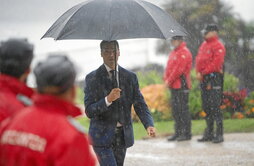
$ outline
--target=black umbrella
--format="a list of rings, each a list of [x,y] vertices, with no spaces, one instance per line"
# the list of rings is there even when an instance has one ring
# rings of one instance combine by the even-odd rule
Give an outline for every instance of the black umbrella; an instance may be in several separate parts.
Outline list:
[[[174,36],[186,36],[186,32],[184,28],[179,25],[169,14],[160,8],[153,4],[142,0],[89,0],[73,7],[64,13],[50,28],[44,35],[42,38],[51,37],[56,40],[77,39],[92,39],[112,41],[121,39],[142,38],[155,38],[168,39]]]

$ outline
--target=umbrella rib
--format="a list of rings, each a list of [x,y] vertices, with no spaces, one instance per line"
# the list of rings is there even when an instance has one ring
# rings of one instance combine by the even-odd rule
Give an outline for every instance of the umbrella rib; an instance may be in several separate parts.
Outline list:
[[[81,5],[75,12],[72,12],[74,13],[70,16],[69,17],[64,25],[65,28],[65,26],[68,22],[69,24],[70,19],[78,12],[82,9],[82,7],[86,6],[83,4],[87,4],[93,1],[94,0],[89,0],[85,2],[83,2],[81,3],[76,6]],[[60,39],[59,38],[64,32],[63,33],[64,28],[59,32],[59,33],[56,38],[56,39]]]
[[[136,1],[139,6],[141,6],[141,7],[144,11],[149,13],[150,16],[155,23],[155,24],[162,34],[164,39],[166,39],[165,35],[166,36],[162,31],[161,28],[160,28],[151,14],[148,10],[146,10],[144,6],[140,4],[141,3],[137,0],[133,0]]]
[[[155,24],[158,28],[162,34],[165,40],[166,38],[167,40],[166,36],[168,35],[165,35],[161,28],[158,26],[156,19],[154,19],[154,18],[150,11],[148,10],[146,10],[146,6],[143,6],[139,0],[135,0],[138,4],[139,5],[144,9],[142,10],[144,10],[149,13],[150,16],[155,23]],[[182,28],[179,24],[179,23],[174,20],[171,21],[173,21],[178,25],[180,26],[181,30]],[[168,15],[170,16],[167,12],[163,11],[164,12]],[[171,29],[167,30],[170,31],[170,30]]]

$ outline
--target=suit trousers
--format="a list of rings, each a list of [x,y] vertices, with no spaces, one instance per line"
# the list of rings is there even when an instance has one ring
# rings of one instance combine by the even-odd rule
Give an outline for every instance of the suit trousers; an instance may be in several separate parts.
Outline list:
[[[108,147],[99,147],[95,146],[93,147],[96,154],[98,158],[100,165],[101,166],[123,166],[126,153],[126,150],[124,138],[124,134],[123,127],[117,127],[115,130],[115,135],[112,144],[112,146]]]
[[[191,135],[191,116],[189,112],[188,101],[189,94],[189,90],[177,89],[171,89],[171,98],[172,111],[173,117],[175,121],[175,135],[178,136],[183,136],[190,137]]]
[[[201,93],[203,109],[205,111],[206,115],[205,119],[206,119],[207,128],[206,128],[204,133],[204,137],[212,139],[214,136],[214,122],[216,122],[216,136],[223,136],[223,114],[220,108],[220,106],[222,102],[222,83],[223,85],[222,76],[221,78],[219,74],[217,77],[213,77],[208,79],[210,81],[205,81],[201,83]]]

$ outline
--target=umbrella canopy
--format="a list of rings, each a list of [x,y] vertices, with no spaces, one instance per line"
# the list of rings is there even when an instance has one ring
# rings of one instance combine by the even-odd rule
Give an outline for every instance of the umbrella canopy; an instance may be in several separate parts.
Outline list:
[[[56,40],[77,39],[94,39],[111,41],[113,40],[137,38],[155,38],[168,39],[174,36],[186,36],[186,32],[184,28],[179,25],[172,16],[160,8],[148,2],[141,0],[89,0],[73,7],[63,14],[49,29],[42,38],[51,37]]]

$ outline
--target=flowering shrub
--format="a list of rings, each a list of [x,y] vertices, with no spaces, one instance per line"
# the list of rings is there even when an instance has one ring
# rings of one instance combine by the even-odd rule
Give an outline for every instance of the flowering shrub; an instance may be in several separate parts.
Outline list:
[[[206,113],[204,111],[200,111],[199,113],[199,117],[204,118],[206,117]]]
[[[171,119],[171,108],[169,104],[169,98],[168,89],[162,84],[152,84],[141,89],[141,93],[142,93],[147,104],[152,114],[155,121],[158,121]],[[138,121],[139,120],[133,109],[133,119],[134,121]]]
[[[224,114],[224,118],[235,118],[242,119],[244,116],[243,111],[244,113],[244,100],[247,94],[242,91],[238,91],[240,92],[224,92],[223,95],[223,101],[221,106],[220,107]]]
[[[244,114],[240,112],[235,112],[232,117],[234,119],[241,119],[245,118]]]
[[[220,108],[223,112],[225,120],[227,118],[239,119],[248,118],[254,118],[254,92],[247,98],[246,99],[247,94],[245,90],[242,90],[238,92],[224,92],[223,95],[223,102]],[[205,112],[200,110],[199,115],[202,119],[203,118],[206,116]]]
[[[245,101],[245,104],[244,109],[246,110],[245,115],[247,118],[254,118],[254,93],[253,91]]]

